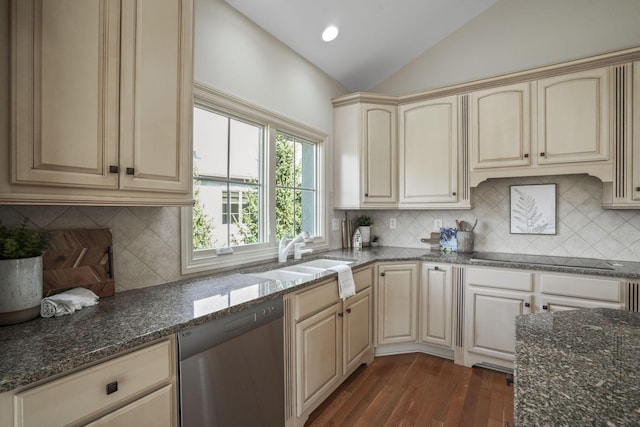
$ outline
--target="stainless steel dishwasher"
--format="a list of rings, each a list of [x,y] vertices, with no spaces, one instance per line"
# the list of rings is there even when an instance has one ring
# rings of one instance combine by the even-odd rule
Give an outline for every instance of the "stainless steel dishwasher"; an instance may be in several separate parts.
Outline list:
[[[180,400],[180,417],[182,427],[212,427],[216,426],[235,427],[253,426],[276,427],[284,426],[284,359],[283,336],[283,300],[279,298],[183,331],[178,334]]]

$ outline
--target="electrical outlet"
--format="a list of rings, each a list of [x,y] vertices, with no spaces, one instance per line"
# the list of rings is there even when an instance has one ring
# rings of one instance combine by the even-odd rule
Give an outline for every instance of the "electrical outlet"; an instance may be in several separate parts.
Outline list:
[[[337,218],[332,218],[332,231],[336,231],[340,230],[340,220]]]
[[[439,231],[442,226],[442,219],[435,219],[434,222],[434,227],[433,225],[434,231]]]
[[[395,229],[397,225],[397,221],[396,218],[390,218],[389,228],[391,229]]]

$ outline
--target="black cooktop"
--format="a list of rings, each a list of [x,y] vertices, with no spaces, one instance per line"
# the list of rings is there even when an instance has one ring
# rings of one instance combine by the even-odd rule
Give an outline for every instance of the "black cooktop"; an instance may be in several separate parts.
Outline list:
[[[480,252],[476,252],[470,261],[492,261],[514,263],[535,264],[552,266],[607,270],[614,270],[614,267],[606,261],[597,259],[573,257],[549,256],[517,254]]]

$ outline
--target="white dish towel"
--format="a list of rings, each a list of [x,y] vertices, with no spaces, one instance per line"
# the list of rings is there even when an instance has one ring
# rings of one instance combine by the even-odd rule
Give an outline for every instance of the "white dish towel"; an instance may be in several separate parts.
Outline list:
[[[42,300],[41,305],[41,317],[48,317],[59,316],[69,314],[84,307],[96,305],[99,298],[96,294],[89,290],[81,287],[78,287],[62,293],[53,295]]]
[[[351,267],[347,265],[337,265],[329,268],[329,269],[338,272],[338,283],[340,298],[344,300],[356,294],[355,284],[352,273]]]

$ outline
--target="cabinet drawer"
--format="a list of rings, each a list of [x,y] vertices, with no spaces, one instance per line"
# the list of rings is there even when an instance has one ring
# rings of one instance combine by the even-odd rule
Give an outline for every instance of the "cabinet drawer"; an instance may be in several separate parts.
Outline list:
[[[355,283],[356,293],[361,291],[369,287],[371,287],[373,279],[373,271],[372,267],[366,267],[366,268],[353,272],[353,278]]]
[[[118,404],[140,393],[170,380],[173,368],[171,341],[167,340],[53,381],[15,395],[14,400],[16,426],[67,425]],[[117,391],[107,394],[106,385],[117,381]]]
[[[86,427],[119,426],[154,427],[170,427],[175,424],[171,421],[175,418],[172,413],[173,403],[173,385],[168,385],[115,411],[87,425]]]
[[[533,291],[533,273],[529,272],[506,270],[471,268],[470,268],[467,271],[467,281],[469,286],[478,286],[525,291]]]
[[[320,311],[325,308],[335,304],[339,299],[339,293],[337,280],[333,280],[331,281],[317,286],[295,295],[294,300],[294,315],[296,321],[300,320]]]
[[[622,302],[623,297],[621,280],[579,276],[570,276],[547,274],[540,274],[540,293],[547,294],[596,300],[612,302]]]

